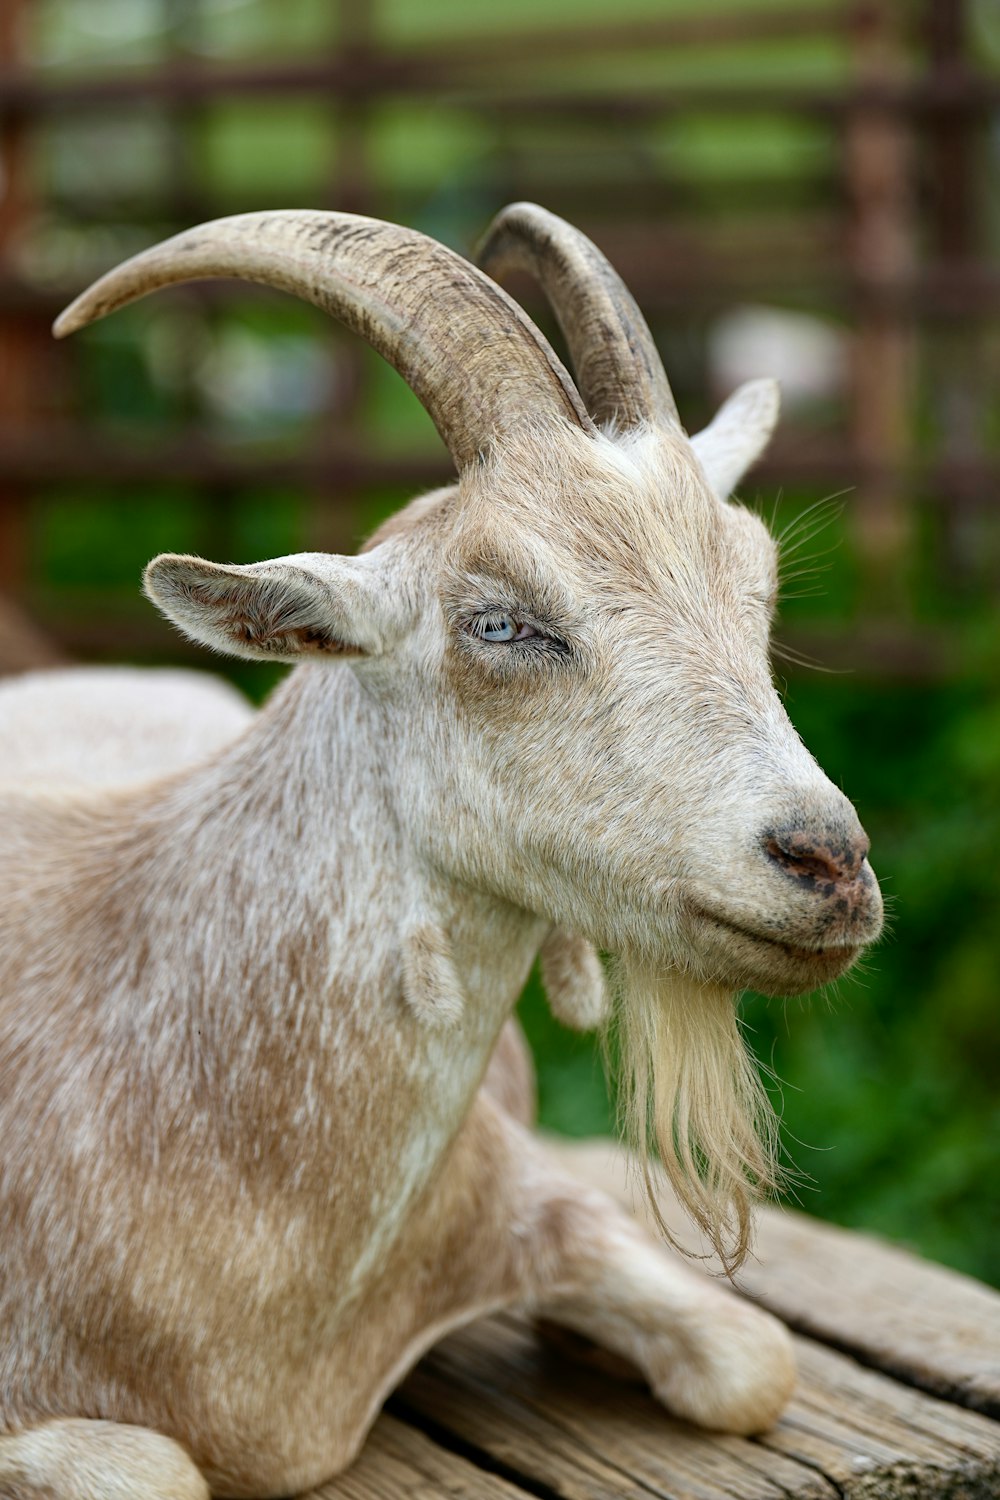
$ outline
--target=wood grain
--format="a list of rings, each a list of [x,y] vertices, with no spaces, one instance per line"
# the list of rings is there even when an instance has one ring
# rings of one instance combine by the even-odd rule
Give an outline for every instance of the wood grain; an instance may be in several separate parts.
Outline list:
[[[676,1500],[790,1500],[896,1500],[994,1500],[1000,1490],[1000,1427],[980,1414],[957,1408],[862,1367],[844,1355],[799,1337],[800,1382],[786,1415],[771,1435],[752,1440],[705,1433],[669,1417],[640,1385],[619,1381],[545,1344],[529,1326],[507,1319],[484,1322],[451,1337],[416,1369],[393,1402],[394,1413],[486,1460],[534,1492],[582,1500],[658,1495]]]
[[[383,1413],[356,1463],[346,1473],[310,1492],[303,1500],[430,1500],[434,1497],[454,1497],[458,1500],[524,1500],[525,1492],[434,1442],[414,1427]]]
[[[759,1216],[755,1255],[737,1277],[740,1288],[800,1331],[805,1332],[913,1385],[1000,1419],[1000,1295],[980,1283],[870,1236],[821,1222],[784,1209],[764,1209]],[[565,1166],[592,1184],[600,1186],[648,1222],[640,1192],[633,1193],[624,1156],[612,1142],[560,1142],[553,1146]],[[666,1218],[686,1246],[706,1255],[709,1248],[683,1227],[681,1211],[668,1208]],[[707,1268],[720,1271],[709,1255]]]

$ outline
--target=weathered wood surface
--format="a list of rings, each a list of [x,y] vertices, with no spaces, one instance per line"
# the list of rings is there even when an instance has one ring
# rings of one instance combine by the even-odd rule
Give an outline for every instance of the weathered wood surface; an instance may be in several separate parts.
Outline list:
[[[384,1413],[359,1458],[346,1474],[312,1492],[312,1500],[431,1500],[431,1496],[458,1497],[462,1500],[524,1500],[525,1491],[458,1455],[428,1437],[417,1428]]]
[[[790,1325],[917,1386],[1000,1419],[1000,1295],[965,1276],[930,1263],[898,1247],[785,1210],[769,1209],[759,1214],[755,1255],[739,1274],[740,1286]],[[640,1218],[644,1216],[642,1197],[629,1183],[622,1153],[610,1142],[559,1142],[556,1148],[565,1165],[628,1205]],[[682,1228],[682,1218],[668,1213],[668,1219],[688,1248],[707,1254],[707,1246]]]
[[[488,1500],[513,1500],[530,1495],[578,1500],[647,1500],[650,1495],[672,1500],[995,1500],[1000,1493],[1000,1427],[990,1419],[901,1384],[811,1340],[797,1337],[801,1381],[787,1413],[773,1433],[751,1440],[702,1433],[668,1416],[639,1384],[617,1379],[511,1319],[493,1319],[453,1335],[419,1365],[390,1403],[353,1470],[315,1493],[324,1500],[395,1500],[395,1496],[457,1496]]]
[[[449,1337],[420,1364],[389,1403],[357,1463],[347,1474],[315,1491],[314,1500],[389,1500],[454,1496],[464,1500],[619,1500],[984,1500],[1000,1497],[1000,1295],[888,1245],[795,1215],[762,1214],[756,1261],[740,1276],[744,1287],[796,1327],[800,1378],[791,1404],[775,1431],[754,1440],[706,1434],[668,1416],[635,1377],[610,1374],[600,1353],[570,1335],[541,1335],[525,1320],[508,1315],[482,1322]],[[619,1161],[604,1147],[566,1147],[566,1164],[620,1196],[632,1197]]]

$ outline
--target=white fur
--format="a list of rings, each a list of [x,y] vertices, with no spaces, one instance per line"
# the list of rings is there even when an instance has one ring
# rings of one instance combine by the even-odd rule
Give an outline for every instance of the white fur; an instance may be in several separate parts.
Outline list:
[[[713,491],[721,500],[730,496],[746,472],[764,452],[776,426],[780,409],[780,387],[773,379],[755,379],[742,384],[724,403],[709,426],[693,436],[691,443]]]

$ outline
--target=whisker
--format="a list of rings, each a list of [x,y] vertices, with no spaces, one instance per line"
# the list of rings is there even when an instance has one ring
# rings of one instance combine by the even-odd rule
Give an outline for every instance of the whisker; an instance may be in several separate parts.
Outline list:
[[[817,553],[802,559],[801,565],[792,570],[782,572],[782,582],[793,581],[801,577],[815,575],[831,571],[833,567],[833,562],[819,562],[818,559],[827,555],[833,549],[827,549],[827,552]]]
[[[834,520],[839,519],[843,508],[839,508],[828,517],[817,521],[779,543],[780,555],[783,563],[801,556],[803,548],[822,534]],[[826,551],[832,552],[840,545],[839,535],[836,540],[827,550],[814,555],[825,555]]]
[[[815,525],[825,526],[837,515],[843,513],[844,505],[841,503],[854,487],[849,486],[842,490],[820,498],[813,502],[789,521],[784,528],[775,534],[775,540],[781,546],[808,522]]]
[[[813,587],[789,592],[782,592],[779,598],[779,603],[798,599],[823,597],[827,591],[825,587],[821,583]]]
[[[772,657],[792,665],[830,675],[850,675],[850,669],[832,667],[822,663],[786,643],[772,640],[770,649]]]

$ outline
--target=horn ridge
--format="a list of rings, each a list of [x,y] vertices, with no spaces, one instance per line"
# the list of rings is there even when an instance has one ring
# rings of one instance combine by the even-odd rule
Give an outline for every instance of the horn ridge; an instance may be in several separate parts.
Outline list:
[[[329,211],[291,210],[244,214],[212,221],[185,231],[131,258],[98,280],[62,313],[52,329],[59,338],[160,287],[203,278],[237,278],[274,287],[314,303],[366,339],[405,378],[429,413],[460,469],[514,426],[525,421],[570,423],[592,433],[594,428],[574,384],[548,342],[514,300],[470,262],[421,232],[374,219]]]
[[[627,430],[648,422],[674,430],[682,430],[669,383],[645,319],[621,278],[591,240],[561,218],[530,202],[508,205],[492,222],[477,251],[477,261],[490,275],[500,276],[511,270],[525,270],[538,281],[552,307],[569,347],[579,388],[593,421]]]

